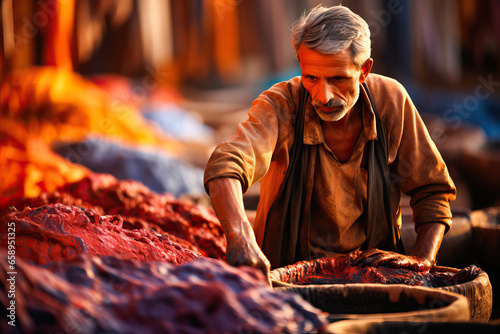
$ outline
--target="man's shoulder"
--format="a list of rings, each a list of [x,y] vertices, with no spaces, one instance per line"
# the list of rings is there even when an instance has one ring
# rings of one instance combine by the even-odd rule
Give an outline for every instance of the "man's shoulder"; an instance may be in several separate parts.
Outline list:
[[[294,93],[299,89],[301,82],[301,77],[299,76],[295,76],[288,80],[278,82],[272,85],[268,90],[273,91],[288,91],[293,94]]]
[[[301,83],[301,78],[299,75],[288,80],[279,82],[274,84],[260,94],[258,98],[254,102],[254,104],[260,101],[264,101],[274,107],[275,111],[280,112],[286,111],[287,112],[293,112],[296,106],[298,98],[298,94]]]
[[[372,92],[374,91],[380,94],[390,92],[394,94],[400,93],[404,95],[407,95],[406,89],[404,87],[401,83],[394,79],[380,74],[370,73],[366,79],[366,83]]]
[[[374,104],[382,122],[388,131],[389,138],[399,138],[401,133],[405,117],[405,113],[413,110],[412,103],[408,104],[411,100],[406,90],[401,83],[394,79],[382,75],[374,74],[370,74],[367,78],[366,83],[372,95]]]
[[[389,118],[398,118],[402,117],[403,110],[405,106],[411,100],[404,86],[396,80],[382,75],[375,74],[371,74],[366,78],[366,83],[369,89],[377,109],[382,119]]]

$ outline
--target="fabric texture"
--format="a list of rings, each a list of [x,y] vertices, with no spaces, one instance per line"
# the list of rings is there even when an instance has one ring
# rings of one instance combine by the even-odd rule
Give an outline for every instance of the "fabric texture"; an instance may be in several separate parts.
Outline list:
[[[304,174],[306,198],[310,198],[302,213],[303,220],[311,222],[310,226],[303,227],[299,233],[299,249],[304,258],[316,258],[341,254],[360,249],[366,241],[367,218],[364,208],[367,202],[368,173],[367,156],[367,143],[378,138],[375,118],[370,101],[363,87],[359,98],[362,106],[363,129],[348,161],[341,163],[334,155],[325,142],[319,117],[309,101],[306,106],[303,139],[303,143],[309,146],[309,152],[305,159]],[[401,192],[410,196],[415,227],[436,221],[451,227],[451,213],[449,204],[455,197],[456,191],[443,160],[405,89],[395,80],[371,73],[366,80],[379,114],[381,125],[387,135],[388,169],[389,173],[390,213],[401,227],[400,202]],[[300,76],[287,81],[278,83],[260,95],[253,103],[247,120],[239,124],[237,132],[227,141],[219,145],[212,154],[205,171],[205,185],[214,178],[231,177],[240,180],[244,193],[253,184],[260,181],[261,192],[254,225],[257,242],[262,246],[267,215],[277,195],[290,163],[289,153],[295,138],[295,128],[299,106]],[[388,232],[381,223],[380,228],[385,236]]]

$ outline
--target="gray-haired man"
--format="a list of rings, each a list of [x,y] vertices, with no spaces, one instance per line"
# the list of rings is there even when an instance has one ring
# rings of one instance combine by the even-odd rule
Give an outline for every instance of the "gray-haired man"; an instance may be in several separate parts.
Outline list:
[[[277,267],[305,259],[336,256],[358,250],[365,250],[353,263],[376,266],[381,264],[425,270],[432,266],[444,234],[451,225],[450,201],[454,200],[456,191],[445,164],[404,88],[393,79],[370,73],[373,61],[370,57],[370,34],[367,22],[344,6],[325,7],[317,6],[293,25],[292,41],[301,70],[301,76],[277,84],[261,94],[253,103],[247,120],[239,125],[236,135],[218,146],[212,155],[205,171],[205,183],[215,210],[223,226],[227,240],[226,261],[233,265],[250,265],[268,273],[271,265]],[[418,241],[408,255],[404,255],[399,230],[401,225],[400,192],[410,195]],[[245,214],[242,197],[249,187],[261,180],[261,194],[254,225],[250,224]]]

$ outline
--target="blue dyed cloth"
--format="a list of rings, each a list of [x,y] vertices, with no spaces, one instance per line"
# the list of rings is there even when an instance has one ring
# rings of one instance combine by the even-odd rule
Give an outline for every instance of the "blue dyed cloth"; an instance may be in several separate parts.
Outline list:
[[[198,120],[191,114],[174,104],[162,104],[164,105],[151,106],[142,110],[143,116],[147,119],[152,121],[158,125],[162,130],[170,134],[175,138],[182,141],[206,143],[212,141],[214,134],[212,129]]]
[[[166,152],[159,152],[153,148],[141,147],[142,148],[128,147],[97,139],[89,139],[83,142],[58,144],[54,149],[57,153],[73,162],[84,166],[95,172],[111,174],[118,179],[131,179],[139,181],[153,191],[160,193],[168,192],[178,197],[183,194],[196,195],[204,194],[203,179],[203,170],[193,166],[177,158],[169,156]]]

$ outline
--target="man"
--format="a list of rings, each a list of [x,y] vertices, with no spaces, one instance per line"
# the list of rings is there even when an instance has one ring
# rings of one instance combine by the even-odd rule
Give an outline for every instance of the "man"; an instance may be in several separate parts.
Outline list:
[[[226,260],[231,265],[251,265],[268,274],[271,265],[277,267],[301,260],[349,253],[358,250],[364,250],[353,262],[360,265],[386,265],[426,270],[433,265],[444,234],[451,226],[450,201],[454,200],[456,192],[445,165],[408,95],[402,86],[394,80],[370,73],[373,61],[370,57],[370,34],[368,25],[362,18],[343,6],[325,7],[317,6],[293,25],[292,34],[293,45],[301,68],[301,76],[275,85],[260,95],[253,103],[247,120],[239,125],[235,135],[215,149],[205,170],[205,184],[228,241]],[[400,240],[400,192],[410,195],[417,235],[416,244],[408,255],[404,255]],[[246,216],[241,196],[249,187],[261,180],[261,195],[253,227]]]

